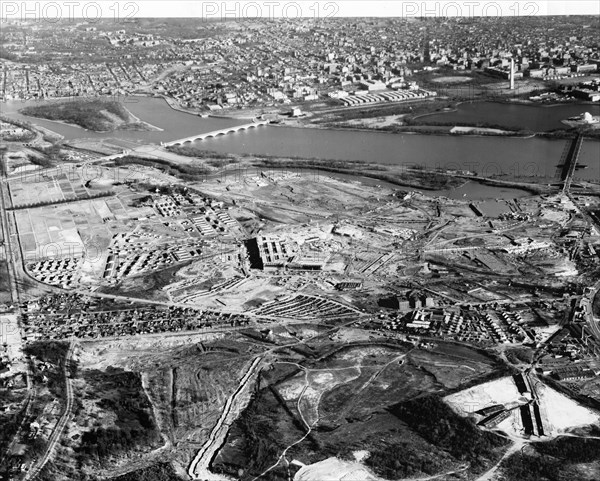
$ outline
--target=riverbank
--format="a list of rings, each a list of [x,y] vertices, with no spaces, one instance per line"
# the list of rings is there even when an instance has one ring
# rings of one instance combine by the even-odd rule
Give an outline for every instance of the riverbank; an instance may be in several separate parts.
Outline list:
[[[38,144],[44,141],[52,143],[60,141],[64,139],[63,136],[49,129],[31,122],[11,118],[4,115],[0,114],[0,122],[4,122],[8,124],[15,125],[30,131],[33,135],[32,138],[17,140],[15,142],[19,143]],[[10,141],[10,139],[5,139],[5,141]]]
[[[126,110],[129,116],[129,118],[132,124],[138,124],[144,127],[143,131],[164,131],[164,129],[160,128],[140,119],[140,118],[136,116],[127,109]],[[119,129],[122,130],[124,129]]]
[[[111,165],[118,163],[124,166],[130,164],[139,164],[157,168],[187,182],[202,182],[215,179],[224,182],[252,183],[259,177],[276,179],[286,173],[298,174],[313,179],[328,177],[345,182],[359,182],[363,184],[402,192],[415,191],[427,196],[464,200],[487,200],[503,198],[510,199],[557,192],[558,188],[545,185],[530,184],[523,182],[498,180],[457,172],[445,172],[397,166],[370,164],[363,162],[335,162],[319,159],[305,159],[285,157],[272,157],[232,154],[222,163],[207,157],[199,159],[190,157],[190,163],[185,165],[165,159],[146,158],[140,153],[111,162]]]
[[[167,103],[169,107],[176,111],[190,115],[198,116],[202,117],[203,116],[200,111],[188,109],[182,106],[174,99],[164,95],[159,94],[155,95],[148,95],[149,98],[162,98]]]
[[[243,154],[223,154],[190,147],[183,149],[176,149],[180,155],[185,155],[202,164],[210,175],[226,177],[230,176],[242,177],[256,171],[256,176],[264,171],[268,174],[273,171],[322,172],[326,175],[331,173],[336,178],[370,179],[384,183],[391,187],[403,187],[433,193],[439,191],[450,191],[458,189],[471,182],[495,188],[516,189],[532,194],[552,193],[558,188],[542,184],[534,184],[512,180],[503,180],[485,177],[469,172],[411,167],[405,165],[383,164],[366,161],[344,161],[331,159]],[[213,159],[210,154],[215,154]]]

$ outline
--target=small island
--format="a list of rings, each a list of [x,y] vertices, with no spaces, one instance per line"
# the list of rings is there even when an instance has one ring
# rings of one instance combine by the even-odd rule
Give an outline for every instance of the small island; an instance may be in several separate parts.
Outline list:
[[[38,105],[24,108],[20,112],[25,115],[75,125],[96,132],[110,132],[116,130],[156,131],[161,129],[142,121],[129,112],[120,102],[100,99],[79,99],[60,102],[48,102]]]

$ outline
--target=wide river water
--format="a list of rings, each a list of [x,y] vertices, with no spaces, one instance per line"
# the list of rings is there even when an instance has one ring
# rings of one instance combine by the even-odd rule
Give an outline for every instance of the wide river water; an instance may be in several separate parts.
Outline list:
[[[220,152],[260,154],[273,156],[367,161],[388,164],[474,171],[483,176],[501,175],[506,180],[516,177],[527,177],[530,181],[551,182],[556,179],[557,167],[568,141],[558,139],[436,135],[408,134],[268,126],[195,142],[199,147]],[[40,101],[21,102],[16,101],[0,104],[2,113],[15,118],[25,119],[59,133],[67,139],[88,138],[98,139],[107,138],[152,143],[177,139],[248,122],[238,119],[204,118],[172,109],[163,99],[139,97],[121,99],[126,107],[137,117],[164,130],[147,132],[119,131],[108,133],[89,132],[75,126],[23,116],[17,111],[29,105],[34,105]],[[556,128],[562,119],[587,111],[597,115],[596,105],[562,105],[554,107],[497,104],[488,102],[459,105],[461,122],[487,121],[494,124],[499,111],[523,128],[531,128],[532,122],[541,122],[538,129]],[[577,170],[575,178],[598,181],[600,177],[600,141],[585,140],[578,164],[588,167]],[[453,112],[435,115],[451,119]]]

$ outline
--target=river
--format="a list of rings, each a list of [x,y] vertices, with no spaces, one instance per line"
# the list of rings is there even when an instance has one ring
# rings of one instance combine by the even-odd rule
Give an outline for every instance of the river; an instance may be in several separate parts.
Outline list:
[[[496,176],[506,181],[518,177],[524,180],[553,183],[557,178],[557,166],[568,141],[558,139],[497,137],[406,134],[268,126],[195,142],[201,148],[221,152],[261,154],[274,156],[366,161],[387,164],[473,171],[483,176]],[[129,97],[121,99],[126,107],[137,117],[164,130],[148,132],[120,131],[105,133],[89,132],[75,126],[23,116],[17,111],[37,101],[22,102],[12,101],[1,105],[4,114],[33,122],[63,135],[66,139],[89,138],[97,139],[108,138],[153,143],[181,138],[248,122],[242,119],[203,118],[173,109],[161,98]],[[528,124],[533,117],[541,118],[551,111],[556,118],[591,110],[589,105],[564,105],[557,107],[546,107],[493,104],[501,109],[508,108],[515,120]],[[576,172],[575,179],[600,181],[600,141],[585,140],[578,163],[587,167]],[[471,115],[466,122],[482,118],[492,123],[489,102],[466,104]],[[515,108],[522,112],[530,112],[529,116],[516,113]]]
[[[220,152],[244,153],[342,160],[354,160],[401,165],[408,167],[419,166],[432,169],[437,168],[474,171],[482,176],[491,177],[500,175],[499,179],[508,180],[518,177],[530,181],[552,182],[557,179],[557,167],[568,141],[538,138],[457,136],[447,135],[395,134],[376,132],[279,127],[271,127],[239,132],[233,135],[208,139],[196,142],[196,146]],[[600,179],[598,165],[600,157],[600,141],[586,141],[583,145],[579,163],[589,167],[577,171],[575,177],[587,180]]]
[[[142,141],[146,143],[158,143],[187,137],[199,133],[212,131],[246,123],[249,120],[220,118],[205,118],[177,110],[171,108],[163,98],[137,97],[122,97],[118,98],[130,112],[140,119],[164,130],[161,131],[149,131],[145,132],[124,130],[104,133],[88,131],[79,127],[58,122],[30,117],[20,114],[19,110],[31,106],[39,105],[43,102],[58,102],[58,100],[49,100],[11,101],[4,103],[0,103],[0,109],[3,114],[14,118],[31,122],[56,132],[68,140],[83,138],[98,139],[116,139],[138,141]]]

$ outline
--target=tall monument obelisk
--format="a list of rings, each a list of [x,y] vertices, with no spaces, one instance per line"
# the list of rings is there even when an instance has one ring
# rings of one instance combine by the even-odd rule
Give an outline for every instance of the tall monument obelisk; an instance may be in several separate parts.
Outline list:
[[[509,86],[510,90],[514,90],[514,68],[515,68],[514,64],[514,60],[515,59],[511,58],[510,63],[509,81],[510,85]]]

